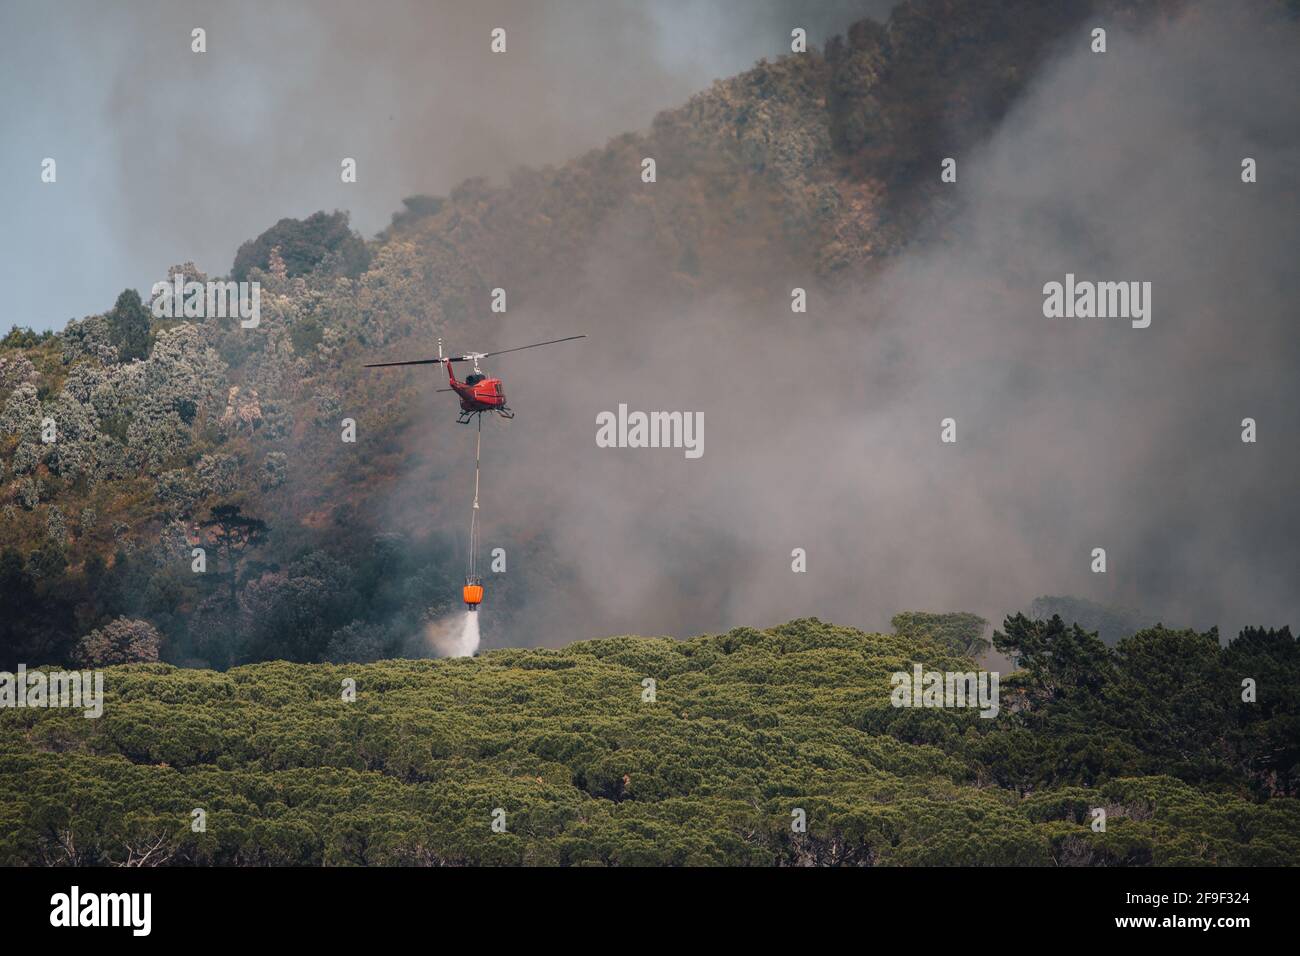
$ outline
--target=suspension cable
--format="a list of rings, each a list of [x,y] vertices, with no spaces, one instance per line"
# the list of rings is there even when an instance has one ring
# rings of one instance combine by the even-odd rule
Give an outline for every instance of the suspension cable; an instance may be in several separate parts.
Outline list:
[[[468,574],[473,579],[476,574],[476,558],[478,550],[479,524],[479,499],[481,448],[481,429],[482,415],[479,413],[476,441],[476,453],[475,484],[470,537],[469,567]]]

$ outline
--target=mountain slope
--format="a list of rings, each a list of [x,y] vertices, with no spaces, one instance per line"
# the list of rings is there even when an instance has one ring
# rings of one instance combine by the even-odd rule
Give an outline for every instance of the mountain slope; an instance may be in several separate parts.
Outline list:
[[[657,314],[713,311],[718,298],[748,322],[723,341],[678,339],[633,387],[669,380],[663,368],[689,350],[798,349],[805,333],[774,310],[800,282],[826,297],[866,282],[902,248],[941,236],[949,206],[937,192],[936,158],[986,137],[1051,49],[1078,33],[1089,12],[1125,26],[1178,11],[1180,3],[910,1],[899,5],[886,25],[864,20],[825,49],[761,64],[660,115],[644,133],[622,135],[558,168],[519,171],[506,186],[471,179],[444,197],[412,197],[387,231],[363,247],[339,215],[281,224],[240,251],[238,273],[261,283],[263,320],[251,331],[228,319],[149,320],[148,356],[137,357],[141,303],[127,299],[50,337],[14,331],[0,345],[0,594],[12,612],[0,626],[0,664],[73,659],[78,639],[120,617],[147,620],[161,632],[163,660],[218,666],[277,657],[315,661],[420,653],[420,624],[452,607],[464,557],[464,442],[441,425],[448,409],[427,377],[367,373],[363,360],[429,354],[437,337],[485,351],[508,338],[590,330],[589,350],[611,364],[639,348]],[[487,642],[519,643],[540,596],[563,592],[578,607],[592,604],[591,584],[574,570],[575,557],[548,521],[550,488],[528,488],[530,512],[502,478],[499,538],[518,570],[494,582]],[[575,353],[540,360],[550,388],[531,390],[533,418],[569,435],[589,420],[561,400],[588,377]],[[772,401],[804,384],[779,366],[767,388],[703,361],[678,376],[751,399],[752,418],[762,422]],[[270,526],[261,546],[222,554],[210,516],[221,505],[237,506]],[[503,453],[497,475],[533,474],[545,446],[534,432]],[[868,328],[874,317],[841,310],[815,320],[830,340]],[[843,405],[863,406],[867,389],[901,389],[901,380],[867,383],[852,375],[836,385]],[[488,310],[495,288],[508,290],[512,325]],[[360,444],[341,441],[344,418],[359,423]],[[653,189],[639,178],[644,157],[657,160]],[[192,573],[194,547],[208,551],[206,572]],[[200,282],[209,276],[187,263],[174,269]],[[57,440],[42,438],[46,420],[56,423]]]

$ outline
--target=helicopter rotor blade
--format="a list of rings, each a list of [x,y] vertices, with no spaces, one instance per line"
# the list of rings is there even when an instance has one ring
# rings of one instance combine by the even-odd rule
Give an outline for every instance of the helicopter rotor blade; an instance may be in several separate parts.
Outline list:
[[[479,358],[486,358],[522,350],[586,338],[586,334],[582,334],[559,339],[491,352],[482,354]]]
[[[468,359],[464,357],[450,357],[446,358],[432,358],[432,359],[365,364],[363,367],[384,367],[438,364],[467,361]]]
[[[366,364],[362,367],[384,367],[438,364],[462,362],[474,362],[491,357],[522,350],[586,338],[585,334],[584,334],[486,353],[472,353],[460,356],[456,356],[418,360]]]

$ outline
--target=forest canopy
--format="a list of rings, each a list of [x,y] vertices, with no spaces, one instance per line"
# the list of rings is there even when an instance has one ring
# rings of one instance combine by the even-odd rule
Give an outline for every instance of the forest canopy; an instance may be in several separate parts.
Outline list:
[[[0,712],[0,864],[111,864],[141,856],[173,864],[419,864],[1045,865],[1292,864],[1300,853],[1300,802],[1295,801],[1300,650],[1288,631],[1248,631],[1224,648],[1209,634],[1151,628],[1111,649],[1076,627],[1015,616],[994,634],[998,646],[1022,661],[1023,671],[1005,678],[1002,711],[991,721],[972,710],[894,708],[889,701],[890,674],[917,664],[943,671],[976,667],[937,639],[865,633],[806,618],[764,631],[746,628],[684,640],[616,637],[551,649],[496,649],[477,658],[336,665],[255,664],[222,673],[147,663],[108,668],[103,718],[87,721],[78,711],[29,709]],[[1241,701],[1240,676],[1257,680],[1258,701]],[[204,811],[205,831],[191,828],[194,810]],[[1104,831],[1093,829],[1098,808],[1107,815]]]

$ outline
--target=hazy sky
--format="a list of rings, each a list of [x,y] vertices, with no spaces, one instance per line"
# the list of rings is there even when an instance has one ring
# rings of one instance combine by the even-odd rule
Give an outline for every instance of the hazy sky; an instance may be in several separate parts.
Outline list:
[[[419,192],[444,193],[468,176],[504,177],[512,168],[564,161],[625,131],[645,128],[656,111],[682,103],[691,93],[788,48],[790,28],[803,25],[815,44],[864,15],[886,16],[890,0],[664,0],[654,3],[613,0],[418,2],[412,0],[232,2],[216,5],[188,0],[118,2],[7,0],[0,7],[0,206],[5,212],[0,264],[6,307],[0,324],[60,329],[69,318],[105,311],[126,285],[145,290],[173,264],[191,260],[212,274],[228,271],[238,245],[285,216],[301,217],[319,209],[346,209],[366,236],[384,227],[404,196]],[[496,25],[507,29],[508,53],[491,55],[488,34]],[[359,161],[358,183],[341,184],[338,165],[344,156]],[[58,183],[40,182],[40,163],[47,156],[57,160]],[[207,29],[207,53],[191,53],[191,29]]]

